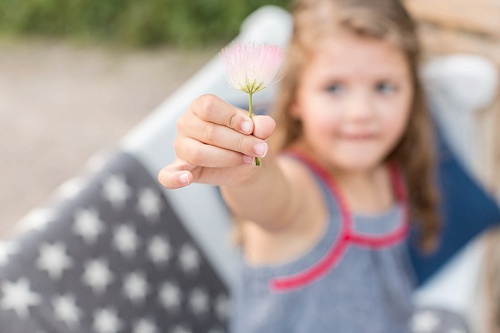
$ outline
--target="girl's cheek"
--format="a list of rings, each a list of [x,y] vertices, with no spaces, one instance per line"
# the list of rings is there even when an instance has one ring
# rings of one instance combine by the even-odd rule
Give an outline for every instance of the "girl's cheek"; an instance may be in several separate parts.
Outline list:
[[[322,115],[317,117],[314,123],[314,129],[319,133],[331,132],[335,129],[336,125],[338,122],[335,117],[330,114],[331,115]]]
[[[324,109],[324,111],[319,114],[317,118],[319,123],[324,125],[326,127],[330,126],[338,122],[342,112],[340,108],[330,105]]]

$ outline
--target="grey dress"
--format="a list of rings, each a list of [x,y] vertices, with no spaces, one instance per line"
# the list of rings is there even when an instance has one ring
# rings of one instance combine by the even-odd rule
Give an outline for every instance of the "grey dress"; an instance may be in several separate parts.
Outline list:
[[[411,298],[414,287],[413,273],[407,257],[406,237],[408,232],[408,220],[404,187],[396,168],[391,168],[394,192],[398,199],[391,209],[375,216],[362,216],[350,213],[343,203],[335,183],[325,172],[306,156],[294,153],[294,157],[305,163],[319,183],[328,206],[329,216],[327,227],[319,241],[306,253],[298,258],[282,264],[270,266],[253,266],[242,260],[242,276],[233,293],[234,310],[229,329],[234,333],[289,333],[330,332],[353,333],[368,332],[372,333],[407,332],[413,309]]]

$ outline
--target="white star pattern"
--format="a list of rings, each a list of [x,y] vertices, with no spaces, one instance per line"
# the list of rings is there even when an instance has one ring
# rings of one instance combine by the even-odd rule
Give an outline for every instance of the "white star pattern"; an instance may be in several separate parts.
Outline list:
[[[158,333],[159,331],[156,325],[152,320],[148,319],[140,319],[134,324],[133,333]]]
[[[99,153],[92,156],[90,160],[87,161],[87,165],[89,169],[98,172],[102,170],[110,160],[112,155],[105,152],[102,153]]]
[[[121,209],[125,207],[126,201],[130,198],[131,194],[131,190],[129,186],[128,186],[124,177],[120,175],[112,175],[106,179],[103,185],[102,194],[105,199],[110,202],[115,210]]]
[[[215,310],[220,320],[225,321],[229,316],[229,302],[230,302],[228,297],[224,295],[219,295],[216,300],[215,303]]]
[[[0,280],[0,316],[7,316],[8,326],[14,332],[25,332],[24,328],[33,326],[33,333],[49,333],[46,327],[38,327],[40,318],[62,331],[102,333],[191,333],[201,330],[212,333],[224,333],[225,318],[221,320],[221,313],[227,312],[227,298],[223,284],[212,285],[212,271],[207,269],[202,251],[177,220],[159,221],[168,206],[155,178],[149,182],[132,163],[132,168],[123,168],[117,163],[95,175],[91,173],[71,180],[59,188],[53,205],[33,212],[24,219],[25,227],[31,233],[14,241],[0,242],[0,268],[3,276]],[[3,333],[3,321],[0,328]]]
[[[139,239],[135,230],[131,227],[127,225],[121,225],[115,229],[113,240],[113,244],[116,249],[126,257],[130,257],[134,255],[139,243]]]
[[[186,327],[181,325],[177,325],[172,332],[173,333],[192,333],[192,331],[187,328]]]
[[[162,305],[168,310],[175,310],[180,306],[182,294],[178,286],[171,282],[165,282],[160,289],[159,296],[159,300]]]
[[[172,250],[169,242],[163,238],[159,236],[155,236],[150,242],[148,246],[147,254],[150,259],[154,264],[159,265],[166,263],[170,259]]]
[[[102,294],[106,290],[107,286],[111,283],[114,278],[112,273],[109,268],[107,261],[103,259],[97,260],[91,260],[85,265],[83,277],[82,278],[84,283],[92,289],[94,293],[98,293]]]
[[[72,295],[64,295],[60,296],[55,296],[52,302],[54,309],[55,317],[61,321],[66,323],[67,326],[71,327],[75,326],[79,324],[82,313],[82,311],[77,307],[75,297]]]
[[[69,269],[72,265],[73,261],[66,253],[66,249],[63,243],[58,243],[50,244],[46,243],[40,246],[40,255],[36,263],[39,268],[48,272],[49,276],[53,279],[57,279],[61,278],[62,274],[65,269]]]
[[[17,245],[11,242],[0,241],[0,266],[4,265],[9,261],[9,257],[14,254],[18,251]]]
[[[145,298],[148,291],[148,285],[145,277],[143,273],[138,272],[134,272],[127,275],[124,279],[123,291],[126,296],[134,303],[143,303]]]
[[[55,212],[49,208],[43,208],[34,210],[30,213],[20,221],[20,229],[22,232],[26,232],[30,230],[39,230],[43,229],[46,225],[55,220],[56,216]]]
[[[120,319],[117,314],[116,310],[109,308],[105,308],[100,310],[99,310],[94,313],[94,320],[93,324],[94,330],[98,333],[115,333],[119,331],[123,325],[122,321]]]
[[[82,191],[86,186],[88,182],[88,180],[83,178],[84,177],[80,177],[78,178],[74,178],[67,181],[60,186],[59,186],[57,190],[57,194],[60,198],[68,200],[70,200],[77,197],[78,194],[82,192]]]
[[[208,311],[209,305],[209,298],[207,293],[199,288],[195,288],[191,293],[191,294],[189,298],[189,304],[192,311],[195,315],[199,315]]]
[[[75,213],[75,222],[73,226],[74,232],[82,237],[87,244],[92,244],[96,242],[97,238],[104,230],[104,223],[100,219],[98,213],[95,209],[87,209],[83,210],[80,210]]]
[[[412,331],[416,333],[426,333],[434,331],[437,326],[438,326],[440,321],[438,317],[430,311],[423,311],[418,313],[412,318],[411,325]]]
[[[0,303],[2,308],[8,310],[14,310],[20,318],[27,318],[29,314],[29,307],[37,305],[41,302],[40,296],[32,291],[28,279],[24,278],[20,278],[15,282],[4,281],[1,286],[1,291],[3,296]]]
[[[161,203],[161,198],[159,194],[155,191],[149,188],[147,188],[140,191],[138,195],[138,205],[137,207],[140,213],[147,219],[151,221],[155,221],[159,220],[161,209],[162,204]]]
[[[196,249],[192,246],[188,244],[184,244],[180,250],[179,256],[179,260],[182,270],[187,273],[192,273],[196,270],[198,270],[200,262],[200,258],[198,253]]]

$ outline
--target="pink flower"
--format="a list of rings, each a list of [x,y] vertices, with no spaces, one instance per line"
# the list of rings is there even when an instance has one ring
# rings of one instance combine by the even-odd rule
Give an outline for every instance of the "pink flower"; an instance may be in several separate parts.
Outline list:
[[[248,94],[249,98],[249,117],[252,118],[252,98],[253,94],[265,88],[272,80],[276,74],[284,59],[284,52],[278,47],[273,45],[250,43],[236,43],[221,50],[221,57],[226,69],[229,82],[236,88]],[[260,160],[255,157],[255,165],[260,166]]]
[[[281,65],[284,59],[284,52],[278,47],[274,45],[251,43],[236,43],[221,50],[221,57],[226,69],[228,79],[231,85],[245,93],[252,94],[264,89],[273,79]]]

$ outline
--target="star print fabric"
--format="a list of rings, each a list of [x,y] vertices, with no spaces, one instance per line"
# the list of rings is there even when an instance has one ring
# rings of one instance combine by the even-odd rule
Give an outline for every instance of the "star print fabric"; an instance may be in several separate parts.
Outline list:
[[[24,223],[26,230],[14,240],[0,244],[0,328],[2,333],[165,333],[226,332],[228,305],[228,289],[219,278],[198,246],[192,239],[170,206],[156,182],[135,158],[124,153],[118,153],[104,168],[89,177],[75,181],[66,188],[65,196],[52,205],[33,213]]]
[[[458,314],[449,310],[446,310],[442,308],[432,307],[423,307],[416,311],[411,321],[410,326],[412,333],[468,333],[473,332],[464,318]]]

